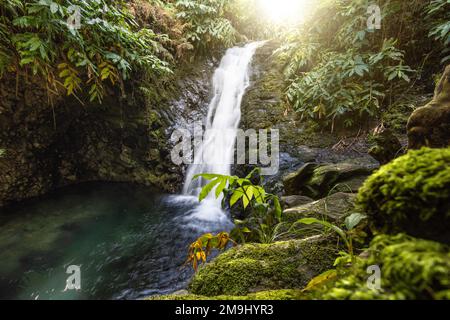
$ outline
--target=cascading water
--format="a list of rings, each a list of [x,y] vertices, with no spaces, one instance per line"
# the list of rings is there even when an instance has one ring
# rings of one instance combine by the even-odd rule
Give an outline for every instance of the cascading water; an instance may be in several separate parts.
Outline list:
[[[183,193],[189,195],[198,195],[205,182],[200,179],[191,181],[196,174],[207,173],[230,175],[230,165],[234,156],[234,146],[236,137],[236,133],[241,119],[241,102],[246,89],[249,85],[249,66],[256,49],[264,43],[262,42],[255,42],[249,44],[244,47],[235,47],[227,51],[213,77],[213,88],[214,96],[209,106],[205,125],[207,134],[204,138],[203,142],[195,151],[194,163],[188,169],[184,186]]]
[[[206,132],[202,142],[196,149],[194,155],[194,164],[189,165],[182,194],[188,196],[198,196],[202,187],[207,182],[201,179],[192,180],[195,175],[203,173],[230,175],[231,165],[234,155],[234,148],[237,131],[241,117],[241,103],[244,94],[249,85],[249,67],[255,52],[265,42],[254,42],[242,47],[231,48],[227,51],[213,77],[213,88],[214,96],[209,106],[205,124]],[[221,223],[223,224],[227,218],[220,208],[220,201],[211,193],[187,218],[192,219]]]

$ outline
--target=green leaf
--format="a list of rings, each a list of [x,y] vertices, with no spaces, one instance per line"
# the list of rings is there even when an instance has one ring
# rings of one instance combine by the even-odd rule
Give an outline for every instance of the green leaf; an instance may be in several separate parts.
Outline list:
[[[245,195],[244,193],[244,197],[243,195],[242,199],[244,210],[245,210],[249,204],[249,200]]]
[[[198,174],[193,177],[193,180],[200,178],[203,178],[207,180],[212,180],[219,177],[223,177],[222,175],[214,174],[202,173],[204,174]]]
[[[315,289],[328,282],[337,278],[338,275],[337,270],[333,269],[325,272],[317,276],[311,280],[303,291],[309,291]]]
[[[50,10],[52,14],[54,14],[58,11],[59,7],[57,3],[53,2],[52,2],[50,6]]]
[[[199,195],[199,200],[200,202],[205,199],[212,190],[221,180],[219,179],[215,179],[203,187]]]
[[[253,198],[254,194],[254,188],[255,190],[254,186],[250,185],[251,186],[245,186],[244,188],[246,197],[246,199],[247,197],[250,202]]]
[[[319,224],[329,228],[335,231],[335,232],[339,234],[346,244],[347,245],[349,244],[348,241],[346,233],[340,228],[326,221],[315,219],[317,218],[304,218],[299,220],[296,222],[308,225],[315,224]]]
[[[357,226],[362,220],[366,218],[366,216],[362,214],[358,213],[353,213],[345,219],[345,225],[347,229],[347,230],[351,230]]]
[[[325,224],[326,222],[319,220],[315,218],[304,218],[299,220],[296,222],[303,224],[309,225],[317,223],[320,224]],[[328,222],[327,224],[330,226],[331,226]]]
[[[228,179],[224,178],[222,178],[219,185],[217,187],[215,191],[215,194],[216,198],[219,198],[220,194],[222,193],[226,186],[227,185]]]
[[[280,203],[279,198],[275,196],[273,199],[274,203],[275,215],[279,222],[281,219],[282,213],[282,209]]]
[[[238,189],[239,190],[235,190],[230,199],[230,206],[233,207],[236,202],[241,198],[245,195],[244,194],[242,190]]]

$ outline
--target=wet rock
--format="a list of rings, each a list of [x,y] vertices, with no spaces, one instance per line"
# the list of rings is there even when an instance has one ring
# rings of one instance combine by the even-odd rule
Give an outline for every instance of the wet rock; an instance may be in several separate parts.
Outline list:
[[[320,219],[324,219],[327,221],[338,225],[343,222],[345,218],[354,210],[354,206],[356,195],[354,194],[340,192],[319,200],[287,209],[283,213],[285,222],[293,222],[306,217],[312,217]]]
[[[179,290],[171,294],[174,296],[184,296],[189,294],[190,293],[186,290]]]
[[[40,195],[62,186],[85,181],[127,181],[156,186],[161,190],[168,192],[176,192],[183,180],[182,175],[183,168],[172,163],[170,157],[171,146],[169,138],[178,121],[187,123],[202,117],[209,98],[210,78],[216,65],[207,61],[199,61],[177,69],[171,80],[166,82],[149,83],[137,74],[133,79],[125,83],[127,94],[125,98],[119,93],[110,89],[102,104],[85,102],[85,106],[81,107],[78,100],[72,97],[59,96],[53,97],[53,109],[48,103],[47,92],[35,78],[21,79],[17,97],[15,87],[15,78],[5,74],[0,84],[0,149],[5,149],[6,155],[0,158],[0,206],[23,199]]]
[[[373,171],[375,167],[369,166],[364,166],[352,163],[325,164],[307,163],[298,170],[285,176],[283,180],[286,195],[302,195],[310,197],[314,199],[319,199],[325,197],[331,192],[345,191],[346,192],[353,192],[357,191],[364,181]]]
[[[314,202],[314,199],[304,196],[294,195],[292,196],[283,197],[282,196],[281,201],[284,207],[290,208]]]

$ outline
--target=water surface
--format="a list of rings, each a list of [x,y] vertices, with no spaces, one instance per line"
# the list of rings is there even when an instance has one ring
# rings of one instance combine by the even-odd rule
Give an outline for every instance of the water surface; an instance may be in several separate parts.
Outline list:
[[[18,206],[2,210],[0,217],[0,299],[138,299],[149,295],[170,293],[186,287],[192,273],[191,269],[183,266],[188,245],[197,237],[207,231],[220,231],[230,229],[230,224],[224,213],[206,203],[199,206],[195,197],[158,195],[148,188],[130,184],[90,183],[65,188],[44,197],[22,203]],[[68,275],[65,271],[69,265],[81,266],[81,290],[63,292]],[[202,220],[201,212],[212,219]]]

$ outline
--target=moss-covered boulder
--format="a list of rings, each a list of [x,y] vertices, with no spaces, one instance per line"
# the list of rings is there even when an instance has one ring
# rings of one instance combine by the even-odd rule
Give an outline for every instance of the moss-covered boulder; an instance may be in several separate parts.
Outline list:
[[[425,146],[436,148],[444,148],[450,146],[450,65],[448,65],[445,70],[443,76],[436,87],[434,96],[431,102],[425,106],[415,110],[409,119],[407,124],[408,142],[408,147],[411,149],[418,149]]]
[[[325,197],[332,191],[356,192],[366,179],[373,171],[375,167],[369,166],[363,166],[351,163],[325,164],[307,163],[298,170],[284,177],[283,182],[286,194],[289,195],[302,195],[317,199]]]
[[[407,154],[382,167],[368,179],[359,192],[357,199],[357,205],[369,215],[372,228],[377,232],[386,233],[392,233],[405,232],[414,236],[450,243],[450,235],[448,231],[450,227],[450,148],[444,149],[434,149],[424,148],[418,151],[411,151]]]
[[[220,255],[202,268],[194,277],[189,287],[190,293],[207,296],[234,295],[240,296],[259,291],[279,289],[289,289],[302,288],[315,276],[330,268],[334,262],[336,251],[334,245],[329,243],[326,239],[317,237],[301,240],[294,240],[269,244],[248,244],[234,248]]]
[[[213,300],[300,300],[305,297],[304,293],[300,290],[296,289],[283,289],[279,290],[274,290],[262,291],[248,294],[243,296],[223,295],[210,297],[201,295],[189,294],[176,294],[159,296],[155,296],[147,298],[147,300]]]
[[[331,299],[336,300],[351,299],[362,300],[387,299],[394,300],[417,299],[450,299],[450,254],[449,247],[436,242],[413,238],[404,234],[399,234],[394,236],[382,235],[375,237],[370,246],[369,256],[367,260],[359,262],[356,270],[334,282],[329,283],[315,292],[310,293],[314,299]],[[381,272],[381,289],[371,288],[367,285],[369,274],[366,268],[377,265]]]

